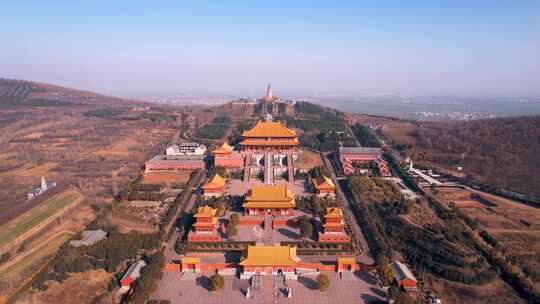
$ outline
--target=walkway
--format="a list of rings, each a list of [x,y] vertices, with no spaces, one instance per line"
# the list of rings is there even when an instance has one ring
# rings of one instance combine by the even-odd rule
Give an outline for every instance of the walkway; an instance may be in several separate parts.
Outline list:
[[[327,170],[330,174],[332,179],[336,182],[337,187],[336,191],[343,210],[346,214],[345,220],[346,220],[349,227],[354,231],[356,242],[361,251],[360,255],[358,257],[361,263],[370,265],[374,263],[374,259],[371,255],[369,247],[363,231],[358,223],[354,214],[351,208],[351,203],[352,197],[346,196],[342,188],[341,183],[339,183],[334,168],[331,164],[326,154],[323,154],[323,160],[324,164]]]

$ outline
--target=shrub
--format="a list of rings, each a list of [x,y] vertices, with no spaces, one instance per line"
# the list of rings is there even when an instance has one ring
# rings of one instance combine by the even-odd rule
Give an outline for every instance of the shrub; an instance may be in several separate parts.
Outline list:
[[[215,274],[211,277],[210,288],[213,291],[218,291],[224,287],[224,279],[222,275],[219,274]]]
[[[230,222],[231,224],[236,226],[237,225],[238,225],[240,220],[240,216],[237,214],[235,213],[230,216]]]
[[[328,276],[324,274],[319,274],[316,279],[317,287],[319,290],[319,291],[323,292],[327,290],[329,286],[330,282]]]

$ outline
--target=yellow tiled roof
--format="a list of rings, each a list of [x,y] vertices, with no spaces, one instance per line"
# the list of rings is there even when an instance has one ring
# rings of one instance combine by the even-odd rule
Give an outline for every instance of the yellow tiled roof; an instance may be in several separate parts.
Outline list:
[[[200,264],[201,262],[201,258],[195,257],[183,257],[185,258],[181,258],[181,263],[194,264]]]
[[[272,246],[268,245],[249,245],[247,252],[247,257],[243,259],[240,263],[240,265],[245,266],[293,266],[297,264],[300,260],[296,253],[296,247],[284,246],[276,245]]]
[[[313,179],[313,183],[315,188],[321,190],[319,189],[330,190],[334,190],[337,188],[336,187],[333,181],[329,178],[323,175],[320,177]]]
[[[204,189],[210,189],[223,188],[225,185],[225,179],[220,176],[219,174],[215,174],[213,178],[208,182],[204,185],[201,187]]]
[[[250,193],[246,198],[243,207],[252,208],[294,208],[295,204],[294,196],[292,192],[288,190],[286,184],[281,184],[273,186],[252,186]]]
[[[211,207],[206,205],[207,206],[202,206],[197,209],[197,213],[193,216],[196,217],[213,217],[216,215],[217,209]]]
[[[338,265],[340,264],[344,265],[343,264],[347,265],[352,264],[356,264],[356,261],[354,257],[341,257],[339,258],[338,259]]]
[[[244,131],[242,134],[243,137],[297,137],[296,132],[287,128],[278,122],[263,122],[259,121],[252,129]]]
[[[331,208],[327,208],[327,211],[325,217],[328,218],[343,218],[343,213],[341,208],[333,207],[329,207]]]
[[[230,153],[235,149],[227,143],[225,142],[223,145],[216,149],[212,151],[212,153],[217,154],[226,154]]]
[[[241,142],[240,141],[240,145],[245,146],[262,145],[267,146],[274,146],[281,145],[279,146],[292,145],[298,145],[299,143],[297,138],[293,138],[295,139],[287,140],[272,141],[258,140],[245,140]]]

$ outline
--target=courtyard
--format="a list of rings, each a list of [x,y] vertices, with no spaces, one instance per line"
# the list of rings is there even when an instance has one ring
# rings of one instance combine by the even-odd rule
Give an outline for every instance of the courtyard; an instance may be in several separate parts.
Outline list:
[[[308,303],[312,304],[327,303],[384,303],[385,292],[378,287],[376,278],[367,272],[344,272],[342,276],[337,273],[327,273],[330,283],[328,290],[322,293],[316,287],[315,279],[316,275],[300,275],[297,280],[287,280],[286,284],[291,290],[292,297],[288,298],[284,290],[276,287],[276,276],[263,276],[261,290],[250,289],[250,298],[245,297],[250,280],[243,280],[231,275],[224,276],[225,286],[221,291],[214,293],[209,291],[210,279],[211,274],[207,273],[202,274],[174,272],[165,272],[157,290],[151,299],[158,300],[169,300],[173,303],[206,303],[210,304],[251,303],[297,303],[301,304]]]

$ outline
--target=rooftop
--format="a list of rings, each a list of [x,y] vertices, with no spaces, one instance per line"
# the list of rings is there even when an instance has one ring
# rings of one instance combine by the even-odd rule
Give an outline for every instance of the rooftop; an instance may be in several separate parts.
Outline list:
[[[266,185],[262,186],[253,186],[250,191],[246,197],[243,207],[254,208],[292,208],[295,206],[294,197],[293,193],[288,189],[286,184],[281,184],[269,186]]]
[[[383,152],[381,148],[375,147],[340,147],[339,150],[339,154],[360,154],[367,155],[382,154]]]
[[[213,208],[210,206],[202,206],[197,209],[197,213],[193,216],[196,217],[215,217],[217,210],[218,209]]]
[[[140,273],[142,268],[146,266],[146,262],[143,260],[138,260],[136,263],[132,264],[124,274],[121,279],[122,280],[129,278],[131,278],[135,279],[139,278],[141,273]]]
[[[331,178],[330,178],[323,175],[322,176],[314,179],[313,180],[314,187],[317,189],[334,190],[337,188]]]
[[[285,127],[279,122],[265,122],[259,121],[252,129],[244,131],[242,134],[243,137],[297,137],[296,132]]]
[[[216,149],[212,151],[212,153],[217,154],[224,154],[231,153],[233,151],[233,147],[231,146],[226,142],[222,144],[223,145]]]
[[[285,246],[275,245],[249,245],[247,251],[247,257],[240,261],[240,265],[245,266],[293,266],[297,264],[300,260],[296,253],[296,247]]]
[[[218,174],[215,174],[213,178],[204,185],[201,187],[204,189],[210,189],[223,188],[225,185],[225,179]]]
[[[329,207],[331,208],[327,208],[325,217],[330,218],[343,218],[343,213],[341,208],[333,207]]]
[[[149,162],[162,161],[203,161],[205,157],[204,155],[157,155],[147,161]]]
[[[390,264],[391,268],[392,267],[394,274],[394,278],[398,281],[400,281],[404,279],[411,279],[415,281],[416,281],[416,279],[412,273],[406,265],[398,261],[395,261]]]

